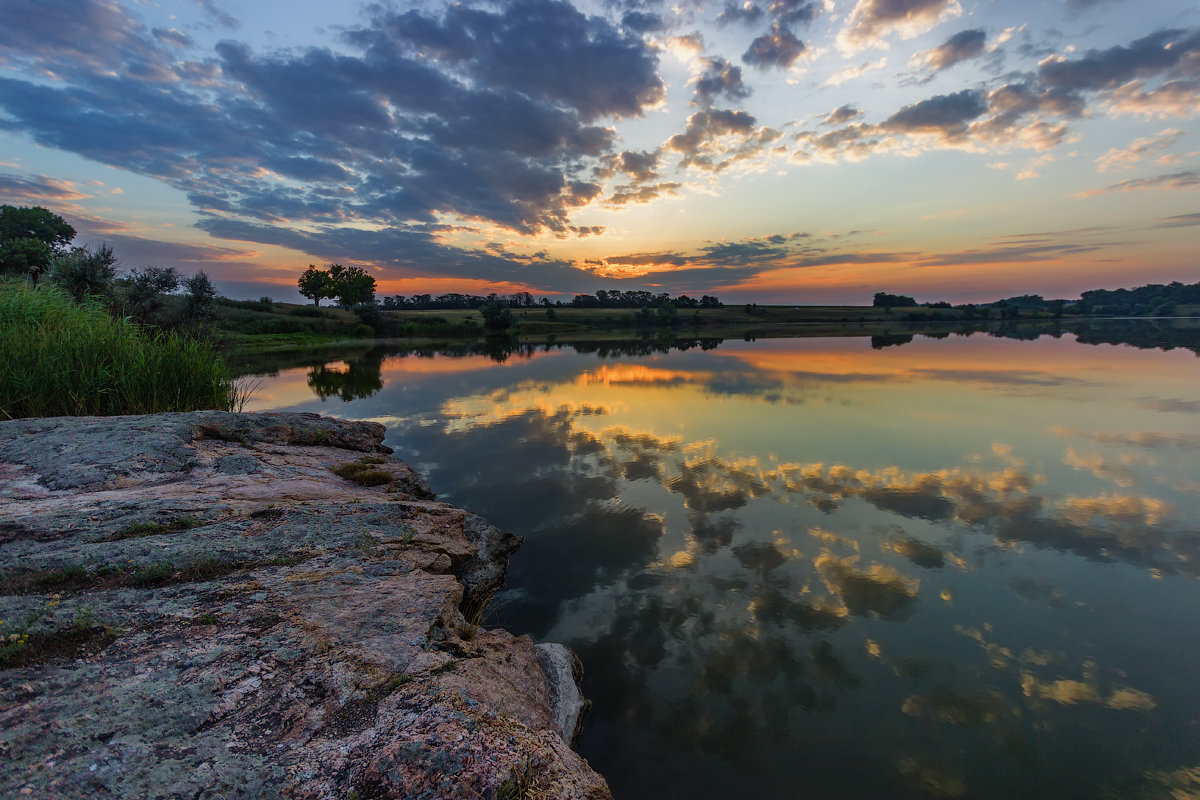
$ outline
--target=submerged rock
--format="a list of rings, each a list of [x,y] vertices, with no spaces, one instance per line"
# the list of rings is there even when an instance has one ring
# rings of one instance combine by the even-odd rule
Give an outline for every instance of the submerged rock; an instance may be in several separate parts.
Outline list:
[[[501,586],[507,559],[520,541],[462,510],[436,501],[424,480],[382,447],[383,426],[303,414],[198,412],[131,417],[16,420],[0,425],[0,796],[51,798],[346,798],[490,798],[499,795],[607,799],[607,785],[570,747],[585,700],[577,693],[577,662],[568,651],[474,624],[485,601]]]

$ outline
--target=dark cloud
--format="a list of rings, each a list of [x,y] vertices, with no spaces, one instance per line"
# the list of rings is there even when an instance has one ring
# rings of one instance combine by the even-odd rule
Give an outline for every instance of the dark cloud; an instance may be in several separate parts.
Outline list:
[[[587,17],[568,3],[551,0],[517,0],[498,13],[453,4],[440,20],[412,10],[402,14],[378,11],[370,26],[347,34],[348,40],[366,48],[369,55],[392,54],[398,45],[430,54],[467,77],[495,88],[508,88],[550,103],[574,108],[585,122],[605,116],[636,116],[663,97],[666,89],[657,75],[657,57],[639,38],[622,33],[600,17]]]
[[[764,11],[760,6],[752,2],[744,2],[738,5],[728,1],[716,19],[719,24],[729,24],[733,23],[751,25],[756,23],[764,17]]]
[[[638,182],[650,181],[657,177],[656,170],[660,155],[658,151],[649,152],[643,151],[624,151],[614,158],[614,168],[626,174]]]
[[[141,81],[167,82],[175,77],[167,66],[175,59],[165,52],[155,36],[127,15],[117,4],[91,0],[5,0],[0,6],[0,63],[24,67],[32,72],[67,80],[113,74]]]
[[[229,30],[237,30],[240,26],[240,22],[230,14],[219,7],[211,0],[196,0],[197,4],[220,26]]]
[[[907,133],[936,133],[951,137],[965,134],[969,122],[986,112],[987,106],[983,93],[976,90],[964,90],[953,94],[936,96],[901,109],[886,120],[882,127],[891,131]]]
[[[1200,74],[1200,31],[1167,30],[1154,33],[1134,41],[1127,46],[1117,46],[1104,50],[1090,50],[1082,57],[1074,60],[1061,57],[1045,61],[1038,66],[1038,78],[1043,85],[1071,90],[1098,90],[1115,88],[1134,79],[1152,77],[1182,67],[1191,77]]]
[[[821,11],[821,6],[817,3],[806,0],[773,0],[768,8],[769,15],[778,23],[782,25],[806,24],[812,21]]]
[[[982,53],[986,42],[986,32],[981,29],[968,29],[960,32],[952,36],[942,44],[922,54],[923,65],[934,72],[946,69],[956,64],[974,57]]]
[[[862,116],[863,112],[851,105],[847,104],[837,108],[824,117],[822,125],[843,125]]]
[[[773,67],[788,68],[798,59],[805,50],[805,46],[791,31],[775,22],[768,32],[754,39],[742,57],[744,62],[759,69],[765,69]]]
[[[191,38],[185,33],[173,28],[168,29],[158,28],[153,28],[152,33],[157,40],[164,42],[178,48],[185,48],[192,47],[194,43]]]
[[[1195,414],[1200,414],[1200,400],[1188,400],[1176,398],[1138,398],[1138,406],[1152,410],[1178,413]]]
[[[700,248],[704,254],[699,260],[706,263],[737,266],[745,266],[757,263],[761,263],[766,259],[777,259],[785,256],[790,252],[785,248],[766,244],[759,242],[749,241],[745,242],[723,242],[707,245]]]
[[[1190,213],[1192,214],[1177,215],[1160,219],[1155,227],[1163,228],[1182,227],[1187,227],[1200,225],[1200,213]]]
[[[666,23],[661,16],[657,14],[637,11],[631,11],[624,14],[621,21],[622,27],[637,33],[648,33],[660,31],[666,28]]]
[[[1089,190],[1079,193],[1079,197],[1089,197],[1108,193],[1151,190],[1191,189],[1200,185],[1200,169],[1193,169],[1140,178],[1122,180],[1105,187]]]
[[[743,82],[741,68],[721,58],[701,58],[701,72],[694,84],[694,95],[693,104],[709,108],[716,99],[723,97],[734,101],[748,97],[750,92]]]

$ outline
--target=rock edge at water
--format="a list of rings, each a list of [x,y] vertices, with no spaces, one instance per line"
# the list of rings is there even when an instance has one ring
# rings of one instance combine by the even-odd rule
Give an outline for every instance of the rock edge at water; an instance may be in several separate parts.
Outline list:
[[[0,766],[0,796],[46,798],[473,798],[516,797],[609,798],[608,786],[569,746],[585,703],[578,693],[570,651],[478,626],[479,611],[502,582],[508,556],[520,542],[467,512],[435,501],[423,479],[383,448],[384,427],[305,414],[197,412],[132,417],[35,419],[0,422]]]

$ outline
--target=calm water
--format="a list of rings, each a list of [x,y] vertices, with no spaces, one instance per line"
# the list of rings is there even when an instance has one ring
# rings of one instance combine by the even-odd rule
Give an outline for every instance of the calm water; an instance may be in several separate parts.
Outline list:
[[[586,692],[595,704],[578,749],[608,778],[617,798],[1078,797],[1197,796],[1200,788],[1200,363],[1194,351],[1079,344],[1070,334],[1024,341],[983,336],[922,338],[893,347],[867,338],[774,339],[628,354],[560,349],[508,357],[389,355],[387,348],[312,356],[263,380],[254,407],[305,410],[386,423],[396,453],[426,472],[439,495],[527,538],[487,622],[572,646],[584,660]]]

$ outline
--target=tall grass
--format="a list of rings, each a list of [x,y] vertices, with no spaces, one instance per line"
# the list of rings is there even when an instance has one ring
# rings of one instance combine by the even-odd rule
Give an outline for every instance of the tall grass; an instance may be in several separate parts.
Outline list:
[[[66,293],[51,284],[34,288],[22,280],[0,280],[0,418],[76,415],[115,415],[210,409],[234,410],[242,401],[225,365],[208,344],[180,334],[155,331],[112,316],[96,303],[74,303]]]

